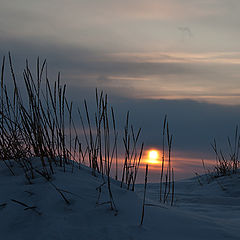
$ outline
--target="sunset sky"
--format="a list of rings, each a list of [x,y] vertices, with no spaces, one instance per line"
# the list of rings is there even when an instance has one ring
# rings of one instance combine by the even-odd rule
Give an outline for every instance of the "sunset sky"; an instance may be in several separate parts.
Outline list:
[[[119,1],[111,0],[43,0],[39,1],[25,0],[1,0],[0,7],[0,53],[1,57],[11,51],[16,71],[20,73],[24,65],[24,61],[27,57],[33,65],[38,56],[48,61],[49,74],[55,77],[59,70],[62,74],[62,81],[68,84],[68,95],[76,102],[82,103],[83,97],[94,98],[95,88],[104,89],[110,95],[110,101],[115,107],[118,114],[124,114],[128,109],[136,126],[143,127],[143,138],[148,148],[161,146],[161,132],[164,115],[168,113],[169,125],[174,136],[173,147],[182,156],[204,158],[212,157],[210,143],[215,136],[220,143],[224,143],[227,136],[233,134],[235,126],[239,123],[240,115],[240,0],[234,0],[123,0]]]

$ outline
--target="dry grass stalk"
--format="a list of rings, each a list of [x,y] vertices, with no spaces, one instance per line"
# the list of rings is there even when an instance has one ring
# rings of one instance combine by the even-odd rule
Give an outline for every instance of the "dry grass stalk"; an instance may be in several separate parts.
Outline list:
[[[145,177],[144,192],[143,200],[142,211],[141,220],[140,225],[144,224],[143,223],[145,211],[145,207],[146,193],[147,186],[148,172],[148,163],[146,166]]]
[[[172,147],[172,142],[173,136],[174,135],[170,134],[168,120],[167,121],[167,116],[165,115],[164,119],[162,137],[163,146],[162,147],[162,162],[160,176],[160,192],[159,201],[167,204],[169,196],[171,195],[171,205],[173,205],[174,199],[174,171],[172,167],[171,157]],[[167,154],[168,159],[167,166],[165,166],[165,155]],[[165,138],[167,138],[167,153],[166,154],[165,144]],[[165,183],[163,180],[165,175]]]
[[[42,215],[42,213],[37,210],[36,207],[37,206],[29,206],[26,204],[20,201],[13,199],[11,199],[11,201],[16,203],[20,205],[25,207],[24,210],[31,210],[38,214],[38,215]]]

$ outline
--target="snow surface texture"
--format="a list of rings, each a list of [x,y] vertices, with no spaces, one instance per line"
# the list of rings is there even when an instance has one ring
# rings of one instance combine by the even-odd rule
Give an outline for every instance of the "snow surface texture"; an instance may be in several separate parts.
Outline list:
[[[118,182],[112,181],[112,188],[113,196],[118,212],[112,211],[107,203],[109,199],[106,183],[102,188],[99,204],[96,204],[99,192],[95,189],[103,183],[102,178],[93,176],[90,169],[81,166],[81,169],[69,167],[64,173],[62,168],[55,167],[55,173],[51,181],[71,203],[67,204],[57,190],[45,179],[37,174],[31,184],[27,182],[22,170],[14,164],[13,169],[16,176],[12,176],[4,164],[0,162],[0,239],[8,240],[13,239],[23,240],[47,239],[52,240],[56,239],[107,240],[144,239],[219,239],[240,239],[240,192],[239,187],[240,179],[238,175],[221,179],[224,189],[215,181],[199,185],[196,179],[176,182],[176,201],[174,207],[158,204],[158,184],[147,184],[147,201],[159,206],[151,207],[146,205],[145,210],[144,224],[140,226],[142,206],[142,185],[137,185],[136,193],[120,188]],[[19,202],[23,203],[29,207],[23,206]]]

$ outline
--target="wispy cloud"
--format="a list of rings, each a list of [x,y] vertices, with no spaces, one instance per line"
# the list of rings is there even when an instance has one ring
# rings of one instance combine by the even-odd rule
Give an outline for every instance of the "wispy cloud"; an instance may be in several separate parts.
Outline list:
[[[170,52],[172,51],[166,52],[159,52],[153,51],[155,52],[128,52],[114,53],[109,55],[112,56],[116,59],[120,59],[126,61],[144,62],[159,63],[167,62],[168,63],[216,63],[235,64],[239,64],[240,62],[240,51],[230,52],[188,52]]]

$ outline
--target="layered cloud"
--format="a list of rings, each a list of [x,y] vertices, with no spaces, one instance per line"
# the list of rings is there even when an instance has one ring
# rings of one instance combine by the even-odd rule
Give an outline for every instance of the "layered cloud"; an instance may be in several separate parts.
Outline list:
[[[5,40],[1,36],[0,41],[2,46],[1,51],[1,55],[6,54],[11,49],[17,66],[23,67],[25,57],[28,57],[33,63],[39,55],[42,59],[47,58],[49,65],[56,74],[61,70],[64,81],[77,88],[83,87],[88,88],[93,88],[97,87],[108,91],[117,95],[130,96],[135,98],[154,99],[190,99],[214,103],[233,105],[240,104],[240,88],[239,84],[240,74],[239,66],[240,62],[240,52],[216,52],[194,53],[168,52],[148,52],[144,53],[138,52],[106,53],[97,49],[76,48],[72,46],[56,44],[23,41],[9,40]]]

